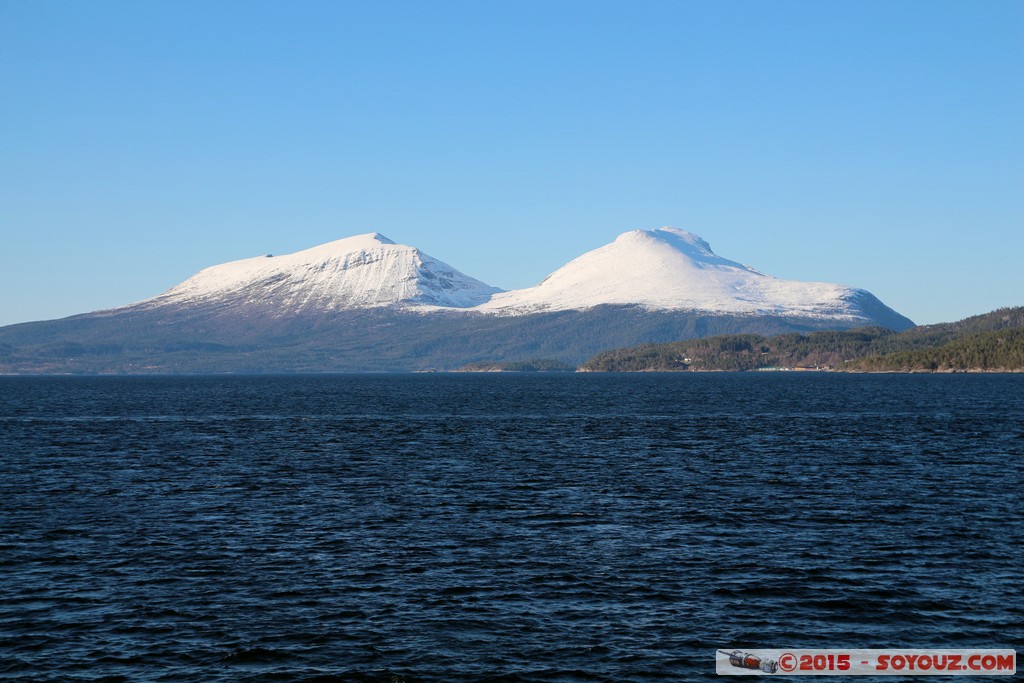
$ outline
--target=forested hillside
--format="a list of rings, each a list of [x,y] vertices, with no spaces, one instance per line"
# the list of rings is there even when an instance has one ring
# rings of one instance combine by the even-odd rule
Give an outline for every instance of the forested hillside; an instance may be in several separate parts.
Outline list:
[[[814,369],[860,371],[987,371],[1024,369],[1024,307],[1002,309],[956,322],[916,327],[899,333],[879,328],[864,328],[847,331],[824,331],[805,334],[794,333],[768,337],[759,335],[728,335],[659,344],[650,344],[598,354],[579,368],[585,371],[741,371],[771,369]]]

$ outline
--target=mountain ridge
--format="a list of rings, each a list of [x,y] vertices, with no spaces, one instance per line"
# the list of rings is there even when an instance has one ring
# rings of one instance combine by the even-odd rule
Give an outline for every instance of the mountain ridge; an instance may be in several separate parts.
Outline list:
[[[175,306],[262,308],[283,315],[392,306],[429,312],[442,310],[502,316],[585,309],[603,305],[643,306],[652,310],[674,310],[721,314],[791,316],[832,319],[846,323],[876,323],[892,327],[911,326],[912,322],[893,311],[866,290],[829,283],[782,280],[717,255],[701,236],[675,228],[625,231],[612,242],[573,259],[532,287],[506,292],[471,277],[414,247],[398,244],[377,232],[352,236],[285,255],[248,258],[208,267],[158,296],[107,311]]]
[[[226,303],[237,306],[267,305],[275,307],[280,315],[307,310],[326,311],[400,304],[423,304],[449,308],[466,308],[483,302],[499,290],[469,276],[413,247],[397,244],[379,233],[373,232],[341,239],[282,256],[253,257],[208,267],[158,296],[130,305],[138,307],[156,307],[185,304]]]
[[[902,330],[914,324],[865,291],[831,284],[782,281],[715,254],[701,237],[675,229],[624,232],[616,242],[575,259],[533,288],[502,292],[410,246],[397,244],[377,232],[358,235],[282,256],[266,255],[209,267],[155,297],[117,308],[0,328],[0,373],[131,373],[384,371],[449,370],[475,363],[516,363],[541,357],[573,366],[605,349],[730,333],[775,334],[878,325]],[[787,287],[803,296],[824,291],[822,300],[807,307]],[[748,295],[737,307],[729,303],[734,292]],[[780,289],[786,295],[774,303],[765,296]],[[576,286],[575,299],[558,298]],[[705,290],[698,286],[705,274],[711,274]]]

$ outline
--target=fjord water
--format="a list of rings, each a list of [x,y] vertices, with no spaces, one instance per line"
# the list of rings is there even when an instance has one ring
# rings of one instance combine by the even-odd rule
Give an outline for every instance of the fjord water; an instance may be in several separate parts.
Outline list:
[[[760,373],[651,375],[361,375],[277,377],[0,378],[0,678],[35,681],[103,680],[112,681],[635,681],[711,679],[716,647],[1023,647],[1024,609],[1021,598],[1024,526],[1024,375],[898,376]]]

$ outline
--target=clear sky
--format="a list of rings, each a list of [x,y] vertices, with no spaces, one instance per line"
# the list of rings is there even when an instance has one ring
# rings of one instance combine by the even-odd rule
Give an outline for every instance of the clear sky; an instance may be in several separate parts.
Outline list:
[[[379,231],[502,289],[530,286],[564,263],[630,229],[674,225],[702,235],[719,254],[780,277],[836,282],[865,288],[920,324],[950,320],[1024,302],[1024,2],[991,0],[601,2],[597,0],[244,2],[0,0],[0,324],[51,318],[119,305],[157,294],[210,264],[267,253],[285,253],[362,232]]]

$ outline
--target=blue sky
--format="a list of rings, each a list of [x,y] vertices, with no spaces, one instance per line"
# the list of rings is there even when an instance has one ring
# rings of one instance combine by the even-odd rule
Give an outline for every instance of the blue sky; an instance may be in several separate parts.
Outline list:
[[[208,265],[268,252],[285,253],[361,232],[379,231],[501,288],[529,287],[569,260],[629,229],[674,225],[702,235],[719,254],[780,277],[863,286],[918,323],[952,320],[1024,300],[1024,3],[996,1],[554,2],[138,2],[0,2],[0,324],[57,317],[126,303],[157,294]]]

